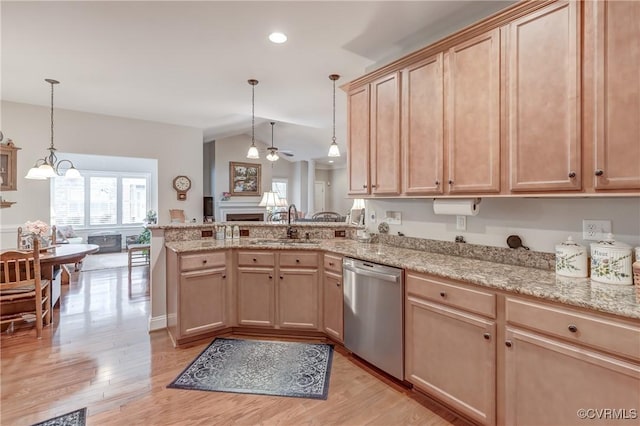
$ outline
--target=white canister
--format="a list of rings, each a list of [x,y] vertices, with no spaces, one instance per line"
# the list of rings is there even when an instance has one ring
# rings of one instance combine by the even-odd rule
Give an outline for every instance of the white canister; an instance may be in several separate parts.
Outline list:
[[[640,261],[640,247],[635,247],[635,261]]]
[[[226,225],[225,228],[225,239],[232,239],[232,226],[230,225]]]
[[[567,240],[564,242],[555,246],[556,254],[556,274],[567,277],[584,278],[588,276],[588,259],[586,247],[578,244],[573,241],[570,235]]]
[[[615,241],[612,235],[608,233],[607,240],[591,244],[591,280],[611,284],[630,285],[633,283],[632,270],[632,250],[629,245]]]
[[[237,239],[240,238],[240,233],[238,224],[233,226],[232,235],[233,239]]]

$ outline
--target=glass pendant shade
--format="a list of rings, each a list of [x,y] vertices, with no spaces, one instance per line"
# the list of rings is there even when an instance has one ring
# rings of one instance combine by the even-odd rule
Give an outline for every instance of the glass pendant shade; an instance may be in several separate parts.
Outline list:
[[[334,140],[330,146],[328,154],[329,157],[340,157],[340,151],[338,146],[336,142]]]
[[[278,153],[277,155],[278,148],[274,147],[274,128],[275,122],[270,122],[271,126],[271,146],[266,149],[269,151],[266,157],[268,161],[277,161],[279,158]]]
[[[252,159],[259,159],[259,153],[257,147],[254,145],[252,145],[249,149],[247,154],[247,158]]]

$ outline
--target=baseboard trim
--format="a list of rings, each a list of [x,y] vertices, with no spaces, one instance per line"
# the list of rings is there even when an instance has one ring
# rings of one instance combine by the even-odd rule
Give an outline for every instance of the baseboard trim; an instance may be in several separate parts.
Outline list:
[[[162,315],[160,316],[154,317],[150,317],[149,320],[148,331],[151,332],[167,328],[167,317],[166,315]]]

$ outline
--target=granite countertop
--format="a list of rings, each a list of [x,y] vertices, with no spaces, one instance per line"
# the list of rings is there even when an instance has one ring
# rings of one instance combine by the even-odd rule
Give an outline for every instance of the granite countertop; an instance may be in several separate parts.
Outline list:
[[[212,228],[219,226],[237,225],[241,227],[260,227],[273,228],[293,226],[293,227],[310,228],[335,228],[344,229],[348,228],[357,229],[364,229],[364,226],[351,224],[344,222],[325,222],[321,221],[315,222],[311,221],[299,222],[297,221],[290,224],[286,223],[278,223],[255,221],[235,221],[231,222],[220,222],[198,223],[175,223],[160,225],[148,225],[148,229],[182,229],[205,228]]]
[[[178,253],[189,253],[226,248],[322,250],[346,256],[457,280],[495,289],[526,295],[635,319],[640,319],[640,303],[636,302],[634,286],[604,284],[593,282],[587,278],[570,278],[558,276],[552,271],[510,265],[403,248],[380,244],[363,243],[353,240],[337,239],[315,240],[315,243],[281,242],[276,239],[266,240],[243,238],[234,240],[197,240],[181,242],[168,242],[164,246]]]

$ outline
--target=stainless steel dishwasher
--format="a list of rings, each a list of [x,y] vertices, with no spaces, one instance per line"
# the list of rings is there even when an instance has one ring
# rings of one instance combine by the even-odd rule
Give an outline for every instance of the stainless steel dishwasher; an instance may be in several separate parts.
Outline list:
[[[345,347],[363,359],[398,379],[403,380],[404,357],[403,348],[403,270],[356,259],[346,258],[343,260],[344,304],[344,341]]]

